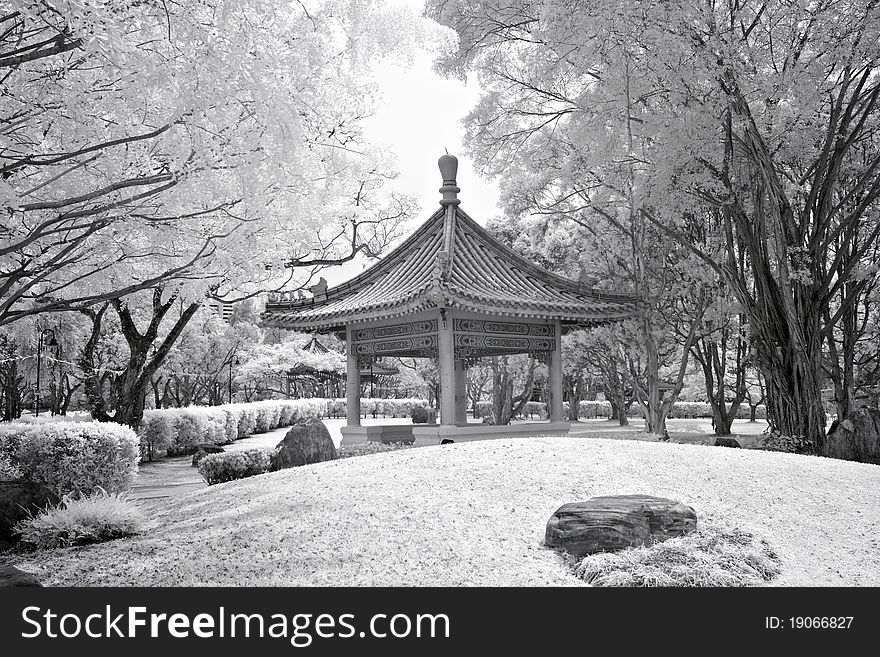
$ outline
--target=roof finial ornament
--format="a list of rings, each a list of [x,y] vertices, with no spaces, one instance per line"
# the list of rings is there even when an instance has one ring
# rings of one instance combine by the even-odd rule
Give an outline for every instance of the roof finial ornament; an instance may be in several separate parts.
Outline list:
[[[440,202],[441,206],[460,205],[460,200],[456,197],[460,189],[456,183],[456,179],[458,164],[457,158],[453,155],[449,155],[447,150],[445,155],[441,156],[438,161],[438,165],[443,179],[443,185],[439,190],[443,196]]]

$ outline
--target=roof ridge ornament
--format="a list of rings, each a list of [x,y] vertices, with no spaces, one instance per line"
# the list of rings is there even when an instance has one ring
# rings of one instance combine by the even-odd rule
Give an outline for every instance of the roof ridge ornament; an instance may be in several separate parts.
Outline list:
[[[460,189],[457,185],[456,180],[458,164],[458,159],[454,156],[447,153],[439,157],[438,164],[443,181],[443,185],[439,190],[443,196],[440,202],[441,206],[459,205],[460,201],[457,196]]]

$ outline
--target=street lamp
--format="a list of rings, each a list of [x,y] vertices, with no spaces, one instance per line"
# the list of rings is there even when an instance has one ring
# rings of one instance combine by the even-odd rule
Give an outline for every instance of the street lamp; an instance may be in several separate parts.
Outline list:
[[[42,330],[39,335],[37,353],[37,376],[35,402],[35,416],[39,416],[40,402],[40,387],[41,365],[41,356],[44,345],[44,338],[49,335],[49,341],[45,342],[45,346],[55,349],[59,346],[53,330],[48,328]]]
[[[232,403],[233,391],[232,383],[233,377],[233,365],[240,365],[240,359],[236,357],[230,360],[229,366],[228,381],[228,403]]]

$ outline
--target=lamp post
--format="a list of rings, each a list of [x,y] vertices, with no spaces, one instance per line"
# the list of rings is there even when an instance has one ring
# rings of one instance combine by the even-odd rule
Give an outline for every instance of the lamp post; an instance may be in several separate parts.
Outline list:
[[[230,358],[228,377],[228,403],[232,403],[233,391],[232,383],[233,377],[233,365],[239,365],[240,361],[238,357]]]
[[[49,336],[48,340],[45,344],[46,347],[56,348],[59,346],[53,330],[49,328],[45,328],[41,332],[38,339],[37,358],[37,375],[35,401],[35,416],[39,416],[40,402],[40,388],[41,366],[41,356],[44,344],[44,337]]]

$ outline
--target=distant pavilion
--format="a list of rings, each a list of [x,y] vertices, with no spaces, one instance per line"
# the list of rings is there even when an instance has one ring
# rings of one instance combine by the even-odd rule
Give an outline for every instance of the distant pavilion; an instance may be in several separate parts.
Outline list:
[[[346,342],[347,366],[346,388],[347,426],[342,429],[344,444],[372,441],[415,440],[416,444],[438,444],[442,439],[469,440],[507,435],[566,434],[571,426],[564,420],[561,351],[561,334],[572,328],[586,328],[634,317],[638,301],[634,296],[599,291],[541,269],[495,239],[459,208],[456,157],[444,154],[438,162],[443,179],[441,208],[385,258],[353,279],[334,288],[316,287],[315,296],[305,299],[271,297],[263,316],[263,325],[302,331],[337,332]],[[548,363],[550,400],[549,422],[498,426],[467,423],[466,367],[483,357],[526,353]],[[437,425],[360,426],[360,374],[374,359],[386,356],[434,358],[438,360],[440,377],[440,417]]]
[[[284,373],[287,387],[287,395],[299,397],[337,397],[342,395],[346,376],[333,370],[319,369],[304,364],[300,364]],[[368,386],[371,398],[377,387],[380,392],[385,388],[385,384],[389,378],[399,374],[399,369],[395,367],[372,362],[362,367],[359,376],[359,384]],[[302,349],[307,352],[318,355],[330,353],[330,349],[313,336]]]

